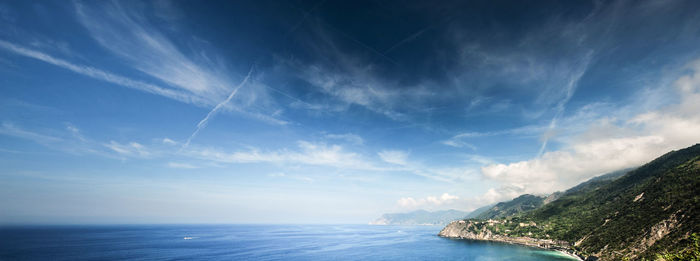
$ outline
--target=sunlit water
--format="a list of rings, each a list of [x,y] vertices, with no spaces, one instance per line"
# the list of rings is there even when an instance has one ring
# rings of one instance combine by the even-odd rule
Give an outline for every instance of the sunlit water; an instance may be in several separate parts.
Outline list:
[[[358,225],[160,225],[154,226],[129,225],[125,226],[100,226],[0,227],[0,260],[105,260],[124,259],[147,260],[196,259],[213,260],[571,260],[556,252],[503,244],[448,239],[435,236],[442,227],[432,226],[380,226]]]

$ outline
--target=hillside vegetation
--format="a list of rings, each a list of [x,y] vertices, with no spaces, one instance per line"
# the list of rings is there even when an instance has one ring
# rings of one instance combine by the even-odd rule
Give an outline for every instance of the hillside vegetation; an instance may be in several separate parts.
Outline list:
[[[536,240],[545,239],[567,247],[581,256],[594,256],[606,260],[623,260],[660,259],[675,260],[674,256],[692,256],[697,246],[697,239],[693,242],[693,233],[700,232],[700,222],[698,210],[700,203],[700,144],[685,149],[668,153],[636,169],[626,172],[610,174],[581,184],[565,192],[557,199],[534,209],[494,219],[490,222],[480,222],[483,227],[475,226],[473,221],[465,223],[464,233],[487,233],[508,237],[526,237]]]
[[[528,194],[524,194],[510,201],[505,202],[501,202],[490,208],[484,212],[475,217],[478,219],[493,219],[504,218],[512,216],[528,211],[536,209],[544,205],[544,201],[546,197],[532,195]]]

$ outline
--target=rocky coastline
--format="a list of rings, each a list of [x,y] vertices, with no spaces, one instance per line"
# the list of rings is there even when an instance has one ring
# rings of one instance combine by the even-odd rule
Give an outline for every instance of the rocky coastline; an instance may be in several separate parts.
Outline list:
[[[458,221],[453,221],[442,229],[437,235],[441,237],[473,240],[499,242],[504,243],[521,245],[549,250],[557,251],[577,259],[580,260],[584,260],[576,251],[571,248],[568,242],[549,239],[541,239],[526,237],[513,237],[494,233],[486,228],[475,229],[479,222],[487,223],[497,221],[482,221],[460,220]]]

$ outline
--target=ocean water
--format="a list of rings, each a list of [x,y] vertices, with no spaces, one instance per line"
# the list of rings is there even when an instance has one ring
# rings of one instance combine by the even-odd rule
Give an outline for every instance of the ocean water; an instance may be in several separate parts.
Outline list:
[[[0,260],[193,260],[373,260],[572,260],[556,252],[504,244],[442,238],[436,235],[442,227],[434,226],[381,226],[359,225],[122,225],[118,226],[58,226],[0,227]]]

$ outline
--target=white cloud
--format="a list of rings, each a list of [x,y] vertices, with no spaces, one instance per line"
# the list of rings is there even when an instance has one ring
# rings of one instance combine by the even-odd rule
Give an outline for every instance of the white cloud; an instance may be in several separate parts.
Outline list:
[[[176,142],[175,141],[171,139],[166,137],[167,138],[163,138],[162,141],[163,144],[171,145],[175,145],[178,143]]]
[[[139,143],[135,142],[131,142],[127,144],[122,144],[115,141],[110,141],[109,143],[103,144],[106,147],[119,154],[124,156],[143,157],[148,157],[152,155],[152,152],[145,146]]]
[[[518,193],[546,193],[564,189],[597,175],[617,170],[641,165],[669,151],[684,148],[700,142],[700,75],[700,59],[683,68],[690,71],[674,82],[675,89],[680,92],[681,99],[680,104],[670,106],[654,111],[638,114],[628,120],[619,120],[607,118],[600,118],[583,133],[566,141],[562,149],[557,151],[546,152],[540,157],[508,164],[493,164],[482,167],[482,172],[485,177],[498,181],[506,187],[518,186],[522,188]]]
[[[408,152],[397,150],[383,150],[378,153],[378,156],[385,162],[398,165],[402,165],[403,166],[408,165]]]
[[[344,140],[348,142],[356,145],[360,145],[364,144],[364,139],[358,135],[350,133],[345,133],[347,134],[328,134],[324,136],[328,139],[331,139]]]
[[[200,62],[195,62],[184,54],[164,35],[157,30],[155,26],[151,25],[144,15],[139,13],[139,8],[131,7],[123,7],[120,2],[104,3],[87,3],[75,2],[75,8],[79,20],[95,40],[106,49],[128,61],[129,65],[170,85],[189,92],[208,100],[210,105],[226,95],[231,85],[228,80],[212,61],[210,62],[202,57]]]
[[[406,209],[429,209],[431,210],[436,208],[443,207],[451,205],[460,199],[458,196],[447,194],[449,193],[444,193],[440,196],[428,196],[425,198],[420,198],[416,199],[412,197],[405,197],[398,200],[397,203],[401,208]]]
[[[466,147],[472,150],[477,150],[477,147],[472,144],[466,142],[460,139],[459,137],[455,138],[453,136],[453,138],[446,140],[440,142],[445,145],[459,148]]]
[[[274,151],[270,151],[264,152],[257,149],[253,149],[231,153],[209,148],[194,148],[183,152],[184,154],[205,160],[227,163],[263,163],[286,164],[297,164],[327,166],[340,168],[374,170],[379,169],[368,161],[363,159],[359,154],[345,151],[341,145],[328,145],[324,143],[313,143],[305,141],[298,141],[298,150],[289,150],[285,149]]]

